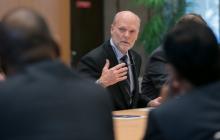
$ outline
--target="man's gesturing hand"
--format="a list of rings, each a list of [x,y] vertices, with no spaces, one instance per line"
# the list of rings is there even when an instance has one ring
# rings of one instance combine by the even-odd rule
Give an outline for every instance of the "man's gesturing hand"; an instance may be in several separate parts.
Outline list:
[[[104,87],[107,87],[116,83],[124,80],[127,79],[127,74],[128,68],[127,68],[125,63],[121,63],[111,68],[109,68],[110,64],[109,60],[107,59],[106,58],[106,62],[102,70],[102,72],[101,76],[98,80],[98,83]]]

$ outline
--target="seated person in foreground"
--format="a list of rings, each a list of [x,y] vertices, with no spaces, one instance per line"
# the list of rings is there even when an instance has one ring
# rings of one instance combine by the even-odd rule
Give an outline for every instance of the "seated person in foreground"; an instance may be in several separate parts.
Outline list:
[[[144,140],[213,140],[217,138],[220,130],[220,101],[220,84],[219,80],[220,76],[219,70],[220,56],[217,40],[212,30],[208,26],[193,22],[189,22],[182,24],[176,25],[168,34],[163,44],[164,51],[170,67],[172,69],[172,73],[171,77],[175,79],[179,86],[179,91],[183,94],[178,98],[174,98],[168,101],[149,113],[147,131]]]
[[[162,87],[165,86],[173,86],[172,91],[169,92],[172,92],[174,95],[176,91],[175,89],[175,85],[170,85],[170,82],[173,80],[169,78],[168,70],[169,71],[166,66],[167,62],[162,46],[159,46],[158,48],[154,50],[150,56],[148,61],[147,62],[143,78],[141,89],[142,93],[151,99],[154,99],[160,96],[160,92]],[[189,13],[184,15],[177,21],[176,25],[177,24],[182,24],[193,21],[193,22],[200,23],[206,25],[207,25],[206,21],[199,15],[194,13]]]
[[[59,58],[59,50],[57,45],[51,36],[46,23],[42,17],[32,10],[20,8],[10,12],[2,19],[3,27],[0,28],[0,53],[6,61],[5,72],[7,74],[7,78],[0,86],[0,101],[1,105],[0,110],[0,131],[1,129],[0,138],[2,140],[113,140],[114,138],[113,134],[112,115],[111,113],[112,109],[110,98],[107,93],[103,89],[92,82],[81,78],[78,73],[72,70],[61,62]]]

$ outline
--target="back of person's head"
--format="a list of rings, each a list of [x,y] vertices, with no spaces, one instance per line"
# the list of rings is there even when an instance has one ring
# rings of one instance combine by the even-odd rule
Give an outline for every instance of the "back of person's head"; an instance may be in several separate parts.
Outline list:
[[[21,8],[17,8],[10,11],[4,15],[2,19],[2,23],[3,23],[9,27],[14,29],[21,30],[30,34],[35,33],[43,34],[51,36],[50,30],[44,18],[39,14],[35,11],[31,9],[23,7]]]
[[[189,13],[187,14],[186,14],[181,17],[180,18],[177,22],[176,24],[178,25],[179,24],[184,24],[188,22],[194,22],[200,24],[207,25],[206,21],[203,19],[201,15],[194,13]]]
[[[219,50],[217,40],[212,30],[207,26],[203,24],[197,23],[193,21],[191,22],[189,21],[183,24],[178,24],[168,33],[166,37],[163,45],[166,56],[168,61],[174,68],[179,75],[184,78],[188,81],[194,86],[198,86],[210,83],[219,80]]]
[[[24,67],[28,64],[48,59],[53,59],[59,57],[59,50],[58,46],[50,34],[49,29],[45,21],[42,17],[32,10],[28,9],[19,8],[10,12],[3,18],[2,23],[3,28],[1,34],[5,34],[1,36],[1,47],[0,52],[4,62],[3,68],[7,74],[9,68],[15,69]],[[30,19],[30,22],[27,20]]]

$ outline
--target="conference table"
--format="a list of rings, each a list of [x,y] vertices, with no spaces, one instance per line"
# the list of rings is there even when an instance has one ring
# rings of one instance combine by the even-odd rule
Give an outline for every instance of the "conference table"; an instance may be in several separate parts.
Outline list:
[[[117,111],[113,111],[113,119],[115,136],[116,140],[141,140],[143,137],[145,133],[147,116],[148,113],[151,108],[140,108],[138,109],[133,109]]]

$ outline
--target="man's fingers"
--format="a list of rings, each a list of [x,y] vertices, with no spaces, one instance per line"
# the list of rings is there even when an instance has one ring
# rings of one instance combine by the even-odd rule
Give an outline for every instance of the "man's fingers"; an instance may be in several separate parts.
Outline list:
[[[127,79],[127,76],[125,76],[117,78],[118,83],[119,82]]]
[[[163,98],[161,97],[157,97],[156,100],[157,98],[157,102],[162,102]]]
[[[125,63],[121,63],[111,68],[113,70],[117,70],[121,68],[126,66],[126,64]]]
[[[122,77],[127,75],[127,71],[123,72],[122,72],[118,74],[118,77]]]
[[[117,70],[116,69],[116,73],[119,73],[128,72],[128,68],[127,67],[123,67],[121,68]]]

